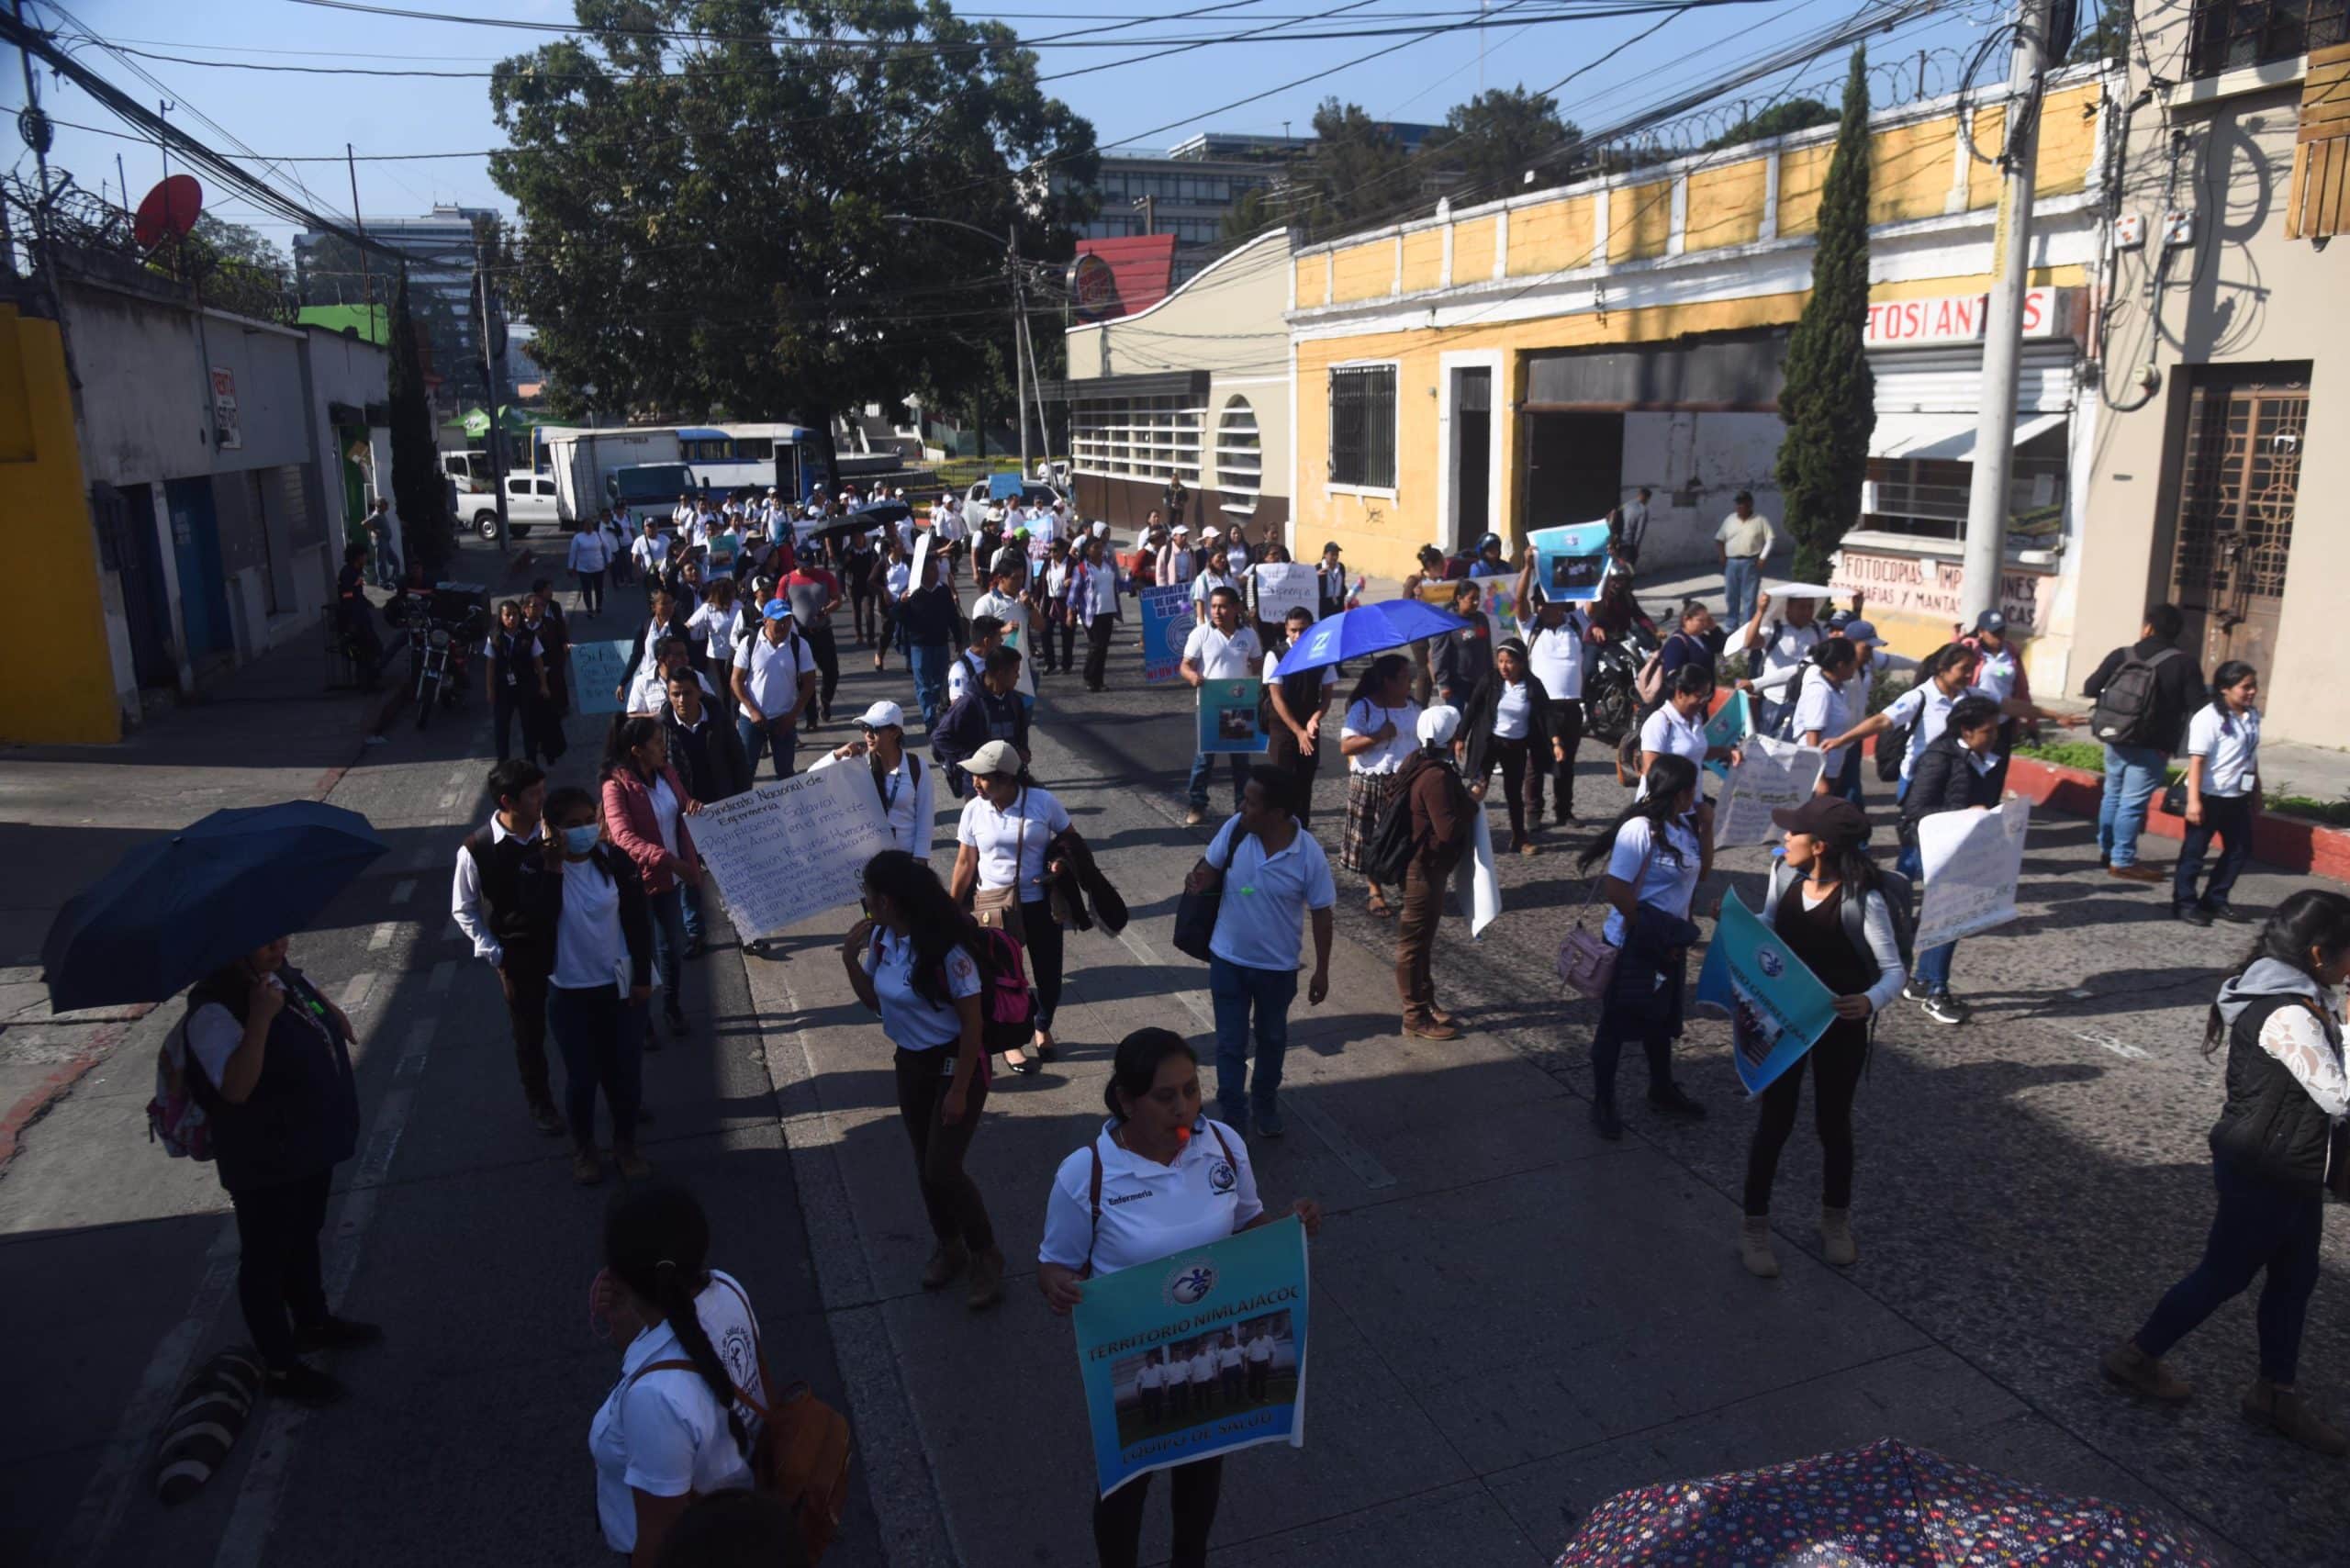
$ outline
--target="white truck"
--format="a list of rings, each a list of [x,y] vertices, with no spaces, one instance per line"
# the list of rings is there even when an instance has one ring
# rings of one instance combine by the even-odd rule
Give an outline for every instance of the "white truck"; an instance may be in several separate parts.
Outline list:
[[[701,488],[693,470],[683,463],[679,439],[675,429],[543,430],[541,440],[554,484],[559,521],[565,524],[594,519],[602,508],[624,501],[634,512],[655,508],[665,512],[682,492]]]

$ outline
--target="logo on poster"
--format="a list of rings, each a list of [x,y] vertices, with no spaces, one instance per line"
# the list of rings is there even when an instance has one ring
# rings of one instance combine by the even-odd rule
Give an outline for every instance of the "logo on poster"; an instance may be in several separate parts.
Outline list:
[[[1203,1259],[1190,1261],[1179,1266],[1168,1278],[1163,1292],[1164,1298],[1170,1305],[1186,1307],[1195,1306],[1206,1299],[1214,1291],[1218,1282],[1217,1271],[1212,1262]]]
[[[1755,959],[1757,969],[1767,978],[1777,979],[1784,971],[1784,962],[1775,951],[1766,948],[1756,951]]]

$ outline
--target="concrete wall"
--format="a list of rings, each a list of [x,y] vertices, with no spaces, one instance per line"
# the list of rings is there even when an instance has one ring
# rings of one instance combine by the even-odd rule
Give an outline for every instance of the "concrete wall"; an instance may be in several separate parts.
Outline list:
[[[1242,377],[1285,372],[1288,333],[1283,319],[1290,290],[1291,245],[1286,231],[1273,231],[1231,252],[1157,304],[1141,312],[1100,323],[1071,326],[1067,335],[1068,376],[1075,382],[1113,375],[1203,370]]]
[[[2293,165],[2302,66],[2298,60],[2177,84],[2160,108],[2135,116],[2121,168],[2121,212],[2144,215],[2156,231],[2166,208],[2194,209],[2194,244],[2171,254],[2151,315],[2145,302],[2158,246],[2117,252],[2100,421],[2076,592],[2075,684],[2104,649],[2134,638],[2146,603],[2170,597],[2171,530],[2193,366],[2311,362],[2309,435],[2302,454],[2296,519],[2273,668],[2262,670],[2267,735],[2335,747],[2350,742],[2350,690],[2339,678],[2342,607],[2350,588],[2350,532],[2338,525],[2339,497],[2350,489],[2350,444],[2336,438],[2350,409],[2350,256],[2284,236],[2284,209]],[[2189,6],[2178,3],[2140,9],[2148,58],[2182,61]],[[2150,363],[2161,379],[2151,395],[2135,383]],[[2184,137],[2174,191],[2170,131]],[[2146,84],[2133,69],[2132,92]]]
[[[1648,572],[1713,561],[1714,535],[1739,489],[1751,489],[1759,513],[1778,524],[1784,515],[1772,469],[1785,427],[1775,413],[1672,411],[1631,412],[1625,417],[1621,486],[1628,499],[1644,484],[1651,488],[1650,524],[1641,564]],[[1780,528],[1773,565],[1784,566],[1791,543]]]

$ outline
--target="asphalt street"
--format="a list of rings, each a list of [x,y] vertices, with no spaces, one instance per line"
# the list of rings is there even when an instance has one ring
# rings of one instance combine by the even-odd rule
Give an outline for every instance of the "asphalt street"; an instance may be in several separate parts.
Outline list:
[[[2211,1206],[2205,1145],[2220,1074],[2199,1052],[2203,1007],[2244,932],[2202,932],[2164,919],[2162,896],[2099,875],[2087,823],[2035,818],[2019,924],[1962,947],[1953,983],[1979,1007],[1974,1025],[1943,1029],[1905,1007],[1885,1021],[1860,1102],[1856,1270],[1816,1261],[1817,1150],[1801,1129],[1781,1165],[1781,1282],[1751,1281],[1735,1262],[1736,1199],[1750,1125],[1718,1023],[1693,1022],[1681,1076],[1713,1113],[1695,1126],[1659,1123],[1628,1093],[1625,1143],[1600,1145],[1583,1120],[1592,1008],[1563,994],[1551,955],[1584,890],[1567,864],[1577,829],[1502,866],[1505,914],[1480,943],[1448,921],[1436,965],[1440,993],[1471,1031],[1453,1044],[1402,1040],[1389,966],[1393,937],[1343,874],[1333,998],[1295,1024],[1286,1141],[1256,1148],[1270,1195],[1312,1193],[1332,1212],[1315,1255],[1316,1338],[1307,1447],[1237,1461],[1214,1542],[1229,1563],[1549,1562],[1577,1515],[1618,1488],[1900,1435],[2020,1478],[2156,1507],[2232,1562],[2302,1568],[2350,1560],[2344,1471],[2244,1427],[2233,1400],[2253,1369],[2250,1305],[2233,1304],[2173,1355],[2199,1394],[2183,1412],[2149,1412],[2101,1388],[2093,1361],[2195,1258]],[[352,700],[273,698],[121,753],[0,762],[0,826],[55,880],[214,804],[312,792],[368,813],[395,846],[297,945],[295,959],[350,1006],[362,1033],[363,1154],[340,1174],[331,1263],[348,1313],[386,1323],[389,1343],[340,1365],[356,1397],[334,1412],[264,1415],[199,1501],[168,1511],[147,1495],[142,1469],[173,1387],[205,1348],[242,1338],[229,1291],[235,1249],[216,1182],[145,1144],[142,1122],[164,1012],[136,1022],[39,1122],[0,1179],[0,1326],[28,1356],[0,1472],[0,1561],[68,1564],[585,1563],[609,1561],[594,1531],[584,1434],[618,1358],[585,1320],[601,1195],[572,1187],[562,1149],[524,1122],[495,984],[445,919],[449,857],[486,808],[487,727],[480,711],[362,756]],[[860,1483],[836,1563],[1083,1563],[1089,1481],[1068,1330],[1042,1310],[1030,1277],[1046,1176],[1098,1122],[1103,1062],[1121,1033],[1152,1021],[1203,1037],[1203,973],[1166,941],[1177,882],[1209,831],[1181,826],[1189,692],[1143,689],[1124,644],[1107,694],[1045,680],[1038,762],[1136,910],[1125,936],[1072,935],[1062,1059],[999,1089],[971,1160],[1014,1267],[1010,1301],[981,1317],[913,1286],[927,1242],[888,1092],[885,1044],[849,1003],[832,949],[845,915],[813,920],[757,958],[723,944],[692,970],[693,1036],[648,1059],[649,1156],[711,1207],[720,1262],[750,1286],[779,1374],[804,1377],[856,1422]],[[2335,1226],[2311,1316],[2302,1382],[2322,1407],[2350,1417],[2350,1244]],[[848,649],[840,711],[911,692]],[[1588,747],[1578,798],[1585,819],[1610,814],[1625,795]],[[576,719],[561,779],[591,777],[594,723]],[[12,983],[43,894],[12,897]],[[1344,779],[1328,777],[1316,801],[1322,838],[1334,846]],[[2294,884],[2255,868],[2238,902],[2262,908]],[[0,1035],[0,1069],[46,1037],[16,1023]],[[1726,856],[1734,887],[1759,886],[1762,850]]]

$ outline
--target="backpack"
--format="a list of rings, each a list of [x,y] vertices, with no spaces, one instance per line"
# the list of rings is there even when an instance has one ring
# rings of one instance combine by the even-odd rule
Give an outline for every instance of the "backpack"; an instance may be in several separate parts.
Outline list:
[[[1037,1000],[1024,975],[1021,942],[999,927],[979,927],[982,943],[990,949],[979,964],[984,982],[981,993],[982,1048],[990,1054],[1025,1047],[1034,1036]]]
[[[1408,788],[1399,787],[1382,808],[1360,853],[1361,873],[1367,880],[1386,885],[1401,885],[1404,880],[1419,845],[1413,828]],[[1465,788],[1448,762],[1442,765],[1454,789],[1465,795]]]
[[[1710,655],[1703,640],[1677,630],[1660,642],[1658,646],[1642,664],[1635,681],[1636,691],[1642,709],[1651,709],[1662,700],[1664,674],[1662,663],[1662,651],[1676,638],[1687,640]]]
[[[1910,879],[1897,871],[1878,868],[1878,891],[1883,896],[1895,934],[1900,961],[1906,974],[1913,970],[1916,926],[1914,889]],[[1840,918],[1845,937],[1855,953],[1873,962],[1874,958],[1865,935],[1865,900],[1844,900],[1840,907]],[[1774,907],[1796,877],[1783,859],[1774,859],[1765,898]]]
[[[2170,659],[2184,656],[2177,647],[2164,647],[2146,659],[2129,654],[2099,692],[2090,720],[2089,730],[2099,740],[2112,745],[2138,746],[2167,745],[2172,737],[2155,734],[2154,726],[2160,702],[2156,667]]]
[[[215,1158],[212,1131],[205,1112],[189,1087],[190,1062],[185,1017],[167,1036],[157,1055],[155,1094],[146,1108],[151,1143],[160,1143],[169,1157],[210,1163]]]
[[[1911,723],[1892,725],[1878,736],[1874,752],[1875,771],[1880,781],[1889,783],[1898,781],[1916,726],[1914,720]],[[1949,644],[1945,644],[1920,663],[1918,676],[1908,689],[1913,691],[1924,686],[1931,678],[1929,672]]]

